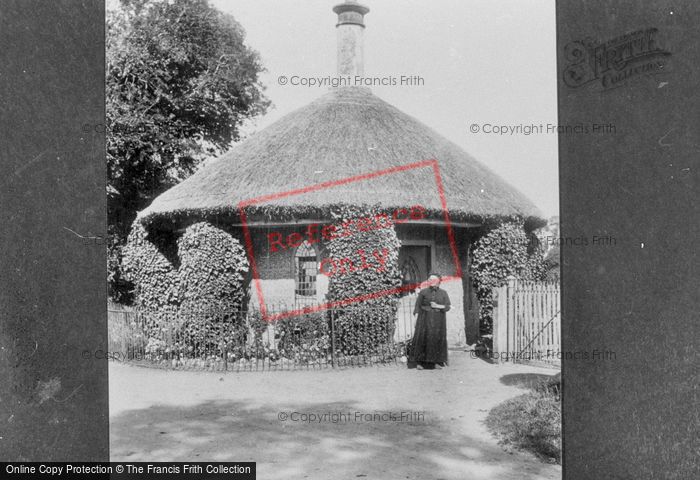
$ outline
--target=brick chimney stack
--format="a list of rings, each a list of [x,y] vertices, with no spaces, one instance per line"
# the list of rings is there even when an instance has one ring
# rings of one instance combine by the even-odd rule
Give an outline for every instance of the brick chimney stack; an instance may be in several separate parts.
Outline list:
[[[363,31],[365,27],[364,22],[364,15],[368,13],[370,9],[352,0],[347,0],[343,3],[335,6],[333,10],[338,16],[337,30],[338,72],[338,76],[364,76],[364,46]]]

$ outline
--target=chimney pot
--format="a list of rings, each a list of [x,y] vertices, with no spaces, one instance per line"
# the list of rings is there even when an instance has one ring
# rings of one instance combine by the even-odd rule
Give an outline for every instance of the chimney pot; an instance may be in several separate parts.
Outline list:
[[[368,13],[370,9],[352,0],[347,1],[334,7],[332,11],[338,15],[338,21],[336,25],[337,32],[338,70],[338,75],[360,76],[364,75],[364,50],[363,31],[365,27],[364,22],[364,15]]]

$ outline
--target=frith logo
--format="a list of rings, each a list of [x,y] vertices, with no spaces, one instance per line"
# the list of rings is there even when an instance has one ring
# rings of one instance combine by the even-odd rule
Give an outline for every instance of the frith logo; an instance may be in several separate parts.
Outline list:
[[[659,45],[658,34],[658,28],[648,28],[629,33],[605,42],[599,42],[589,38],[567,44],[564,51],[568,65],[564,72],[564,81],[569,87],[578,88],[598,80],[603,89],[608,89],[620,86],[633,77],[643,74],[655,74],[663,72],[667,65],[667,58],[672,54]]]

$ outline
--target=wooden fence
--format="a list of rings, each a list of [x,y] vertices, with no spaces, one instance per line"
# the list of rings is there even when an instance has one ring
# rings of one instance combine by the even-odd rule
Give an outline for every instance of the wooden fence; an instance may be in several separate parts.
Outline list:
[[[533,363],[560,366],[561,350],[560,329],[561,331],[560,287],[558,282],[527,282],[518,280],[514,277],[509,277],[507,285],[498,288],[494,294],[493,329],[493,347],[492,358],[499,362]]]

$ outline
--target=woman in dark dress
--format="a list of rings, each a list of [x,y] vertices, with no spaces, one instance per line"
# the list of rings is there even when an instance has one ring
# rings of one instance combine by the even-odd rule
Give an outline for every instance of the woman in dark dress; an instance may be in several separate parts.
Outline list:
[[[421,290],[417,298],[413,315],[418,315],[414,331],[411,353],[409,360],[409,367],[415,366],[419,369],[433,369],[437,366],[441,367],[447,365],[446,312],[450,310],[450,300],[446,291],[439,288],[441,278],[439,274],[431,273],[428,280],[429,287]]]

